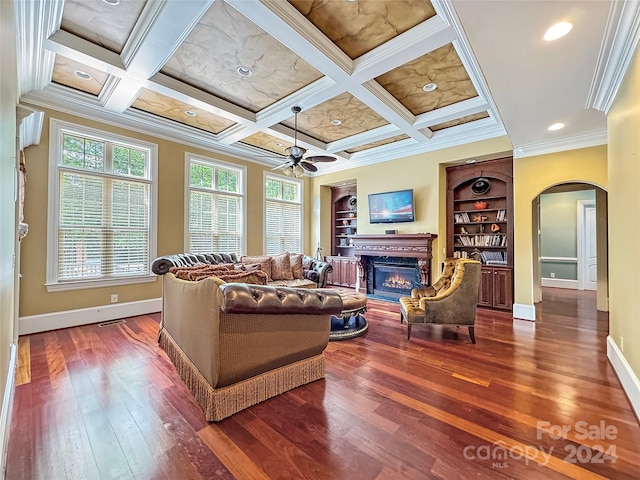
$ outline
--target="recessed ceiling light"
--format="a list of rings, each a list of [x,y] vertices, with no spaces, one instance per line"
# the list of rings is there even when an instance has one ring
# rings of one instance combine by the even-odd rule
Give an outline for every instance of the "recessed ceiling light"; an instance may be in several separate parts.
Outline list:
[[[422,87],[423,91],[428,92],[430,92],[436,90],[438,86],[437,85],[436,83],[432,82],[426,84]]]
[[[470,160],[466,160],[465,163],[470,164],[476,163],[476,160],[474,159],[468,159]]]
[[[196,117],[197,115],[197,113],[193,111],[189,110],[188,110],[184,112],[186,116],[191,117]]]
[[[91,80],[93,77],[89,74],[88,73],[81,70],[74,70],[74,72],[73,72],[75,76],[83,80]]]
[[[566,21],[562,21],[552,25],[545,33],[543,38],[547,41],[552,41],[560,38],[564,36],[570,32],[573,27],[572,23]]]
[[[105,4],[106,3],[110,5],[115,6],[116,6],[120,4],[120,0],[103,0]]]
[[[252,69],[246,66],[240,66],[236,69],[239,75],[247,77],[252,75]]]
[[[331,124],[335,126],[338,126],[342,124],[341,120],[337,119],[333,119],[332,121],[331,119]]]
[[[559,123],[555,123],[549,126],[548,129],[549,131],[553,131],[561,129],[565,127],[565,124],[561,122],[557,122]]]
[[[276,142],[275,145],[277,147],[282,147],[283,145],[284,144],[280,142]]]

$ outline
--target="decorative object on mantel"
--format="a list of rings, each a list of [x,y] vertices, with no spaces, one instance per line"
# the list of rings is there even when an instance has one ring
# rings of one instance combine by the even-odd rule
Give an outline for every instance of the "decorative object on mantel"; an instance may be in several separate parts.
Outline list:
[[[483,177],[480,177],[472,184],[471,189],[474,195],[481,195],[486,193],[490,188],[490,183],[488,179]]]
[[[483,210],[487,208],[488,204],[486,201],[479,201],[481,200],[474,202],[474,208],[477,210]]]

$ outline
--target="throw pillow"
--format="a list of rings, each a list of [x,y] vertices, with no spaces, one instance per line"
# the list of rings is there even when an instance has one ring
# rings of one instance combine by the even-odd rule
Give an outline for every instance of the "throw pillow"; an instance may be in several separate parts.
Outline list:
[[[260,270],[264,271],[267,275],[267,281],[271,281],[271,256],[241,256],[241,263],[246,264],[253,264],[258,263],[261,265]]]
[[[290,259],[292,274],[294,279],[304,279],[303,272],[303,260],[304,254],[298,254],[290,253]]]
[[[271,274],[270,276],[272,280],[292,280],[293,278],[290,260],[290,256],[289,252],[285,252],[278,255],[273,256],[271,260]]]

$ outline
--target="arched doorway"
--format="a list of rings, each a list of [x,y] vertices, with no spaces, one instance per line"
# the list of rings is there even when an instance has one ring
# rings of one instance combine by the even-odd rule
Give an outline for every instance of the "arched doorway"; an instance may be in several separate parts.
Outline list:
[[[608,311],[607,192],[596,185],[579,182],[568,182],[549,187],[539,194],[532,202],[533,237],[533,247],[534,303],[544,301],[542,286],[580,290],[595,290],[597,297],[597,310]]]

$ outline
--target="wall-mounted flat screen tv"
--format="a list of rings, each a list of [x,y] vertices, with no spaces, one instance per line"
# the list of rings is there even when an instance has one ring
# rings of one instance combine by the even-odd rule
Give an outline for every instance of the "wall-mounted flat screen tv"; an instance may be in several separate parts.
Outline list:
[[[368,195],[369,205],[369,220],[371,224],[386,223],[414,222],[414,204],[413,189],[407,189],[398,191],[370,194]]]

